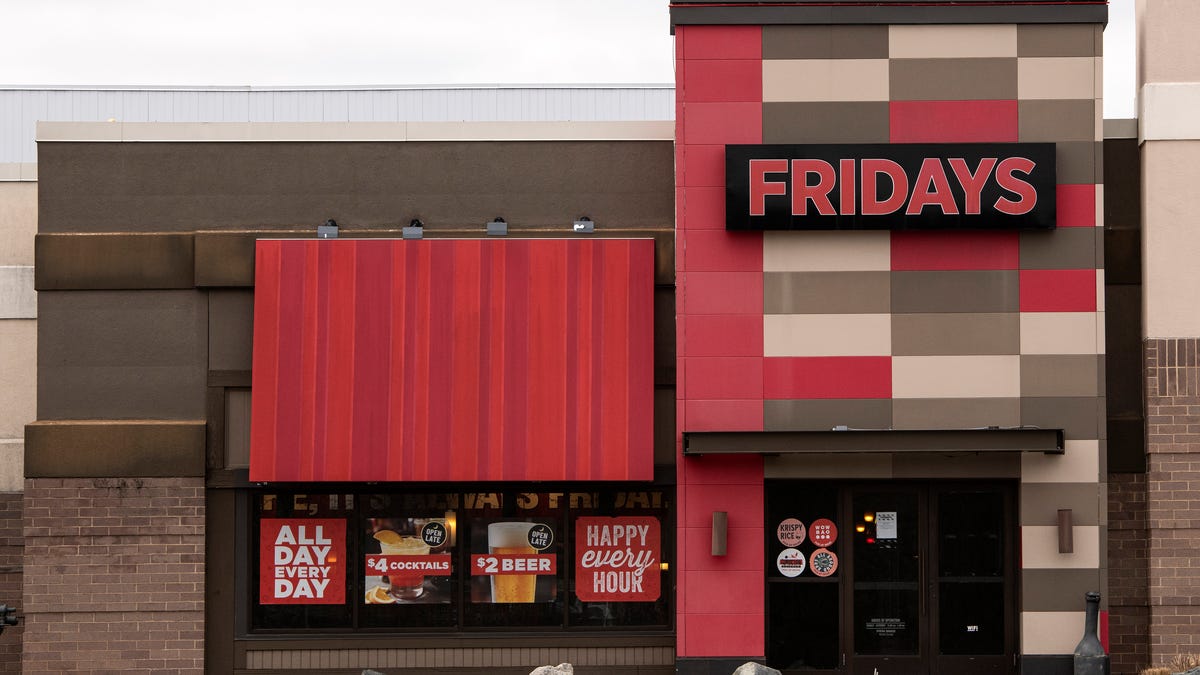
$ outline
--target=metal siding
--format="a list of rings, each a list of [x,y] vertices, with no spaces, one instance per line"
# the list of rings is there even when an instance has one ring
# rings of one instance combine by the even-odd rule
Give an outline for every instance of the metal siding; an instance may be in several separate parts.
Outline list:
[[[36,163],[36,121],[49,121],[196,122],[486,121],[520,121],[671,120],[674,115],[674,90],[669,87],[615,87],[593,88],[548,87],[484,87],[476,88],[423,88],[327,90],[181,89],[0,89],[0,163]]]

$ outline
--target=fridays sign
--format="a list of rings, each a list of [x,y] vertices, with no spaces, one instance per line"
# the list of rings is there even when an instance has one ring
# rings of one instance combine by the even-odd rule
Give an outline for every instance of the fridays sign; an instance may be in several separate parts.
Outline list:
[[[726,230],[947,229],[1049,229],[1056,226],[1056,188],[1055,145],[1048,143],[944,144],[726,145]]]
[[[653,517],[581,517],[576,520],[575,540],[576,552],[575,586],[578,599],[587,602],[648,602],[657,600],[660,595],[661,530],[658,519]]]

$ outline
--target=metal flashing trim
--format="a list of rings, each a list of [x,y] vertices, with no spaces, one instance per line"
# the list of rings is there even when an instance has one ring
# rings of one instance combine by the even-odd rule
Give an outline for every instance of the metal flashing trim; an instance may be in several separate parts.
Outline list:
[[[683,455],[728,454],[761,454],[765,455],[875,453],[1020,452],[1037,452],[1060,455],[1064,453],[1064,430],[1021,427],[1017,428],[946,429],[924,430],[859,429],[819,431],[730,432],[683,432]]]
[[[839,5],[725,3],[708,5],[696,4],[671,4],[670,9],[672,32],[677,25],[794,25],[815,24],[819,25],[842,24],[966,24],[1107,23],[1108,11],[1106,2],[1077,2],[1057,4],[1030,3],[1015,5],[972,4],[914,5],[843,4]]]
[[[15,162],[0,162],[0,182],[37,182],[37,163]]]
[[[241,122],[220,123],[116,122],[38,122],[36,136],[39,142],[395,142],[422,141],[669,141],[674,139],[675,124],[673,120],[660,121],[534,122]]]
[[[1200,122],[1193,113],[1200,104],[1200,82],[1171,83],[1152,83],[1144,84],[1138,97],[1140,112],[1139,141],[1180,140],[1200,140]]]

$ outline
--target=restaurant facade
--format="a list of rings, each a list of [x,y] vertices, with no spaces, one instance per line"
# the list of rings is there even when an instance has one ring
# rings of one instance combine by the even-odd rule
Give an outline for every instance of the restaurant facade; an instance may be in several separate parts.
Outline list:
[[[580,673],[724,673],[751,659],[791,673],[1067,673],[1084,625],[1084,592],[1101,591],[1100,633],[1120,673],[1148,664],[1155,639],[1138,555],[1112,557],[1114,538],[1146,549],[1147,529],[1113,524],[1147,507],[1136,213],[1106,204],[1109,189],[1139,201],[1137,139],[1106,141],[1101,106],[1103,2],[761,3],[678,2],[671,6],[676,62],[676,122],[164,125],[155,123],[49,124],[39,126],[38,420],[26,428],[24,671],[159,670],[218,673],[525,672],[537,665],[571,661]]]

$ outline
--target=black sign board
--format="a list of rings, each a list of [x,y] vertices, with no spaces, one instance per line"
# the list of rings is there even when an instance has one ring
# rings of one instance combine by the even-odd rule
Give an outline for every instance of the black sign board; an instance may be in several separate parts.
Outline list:
[[[726,145],[726,230],[1049,229],[1056,227],[1055,146],[1051,143],[995,144]]]

